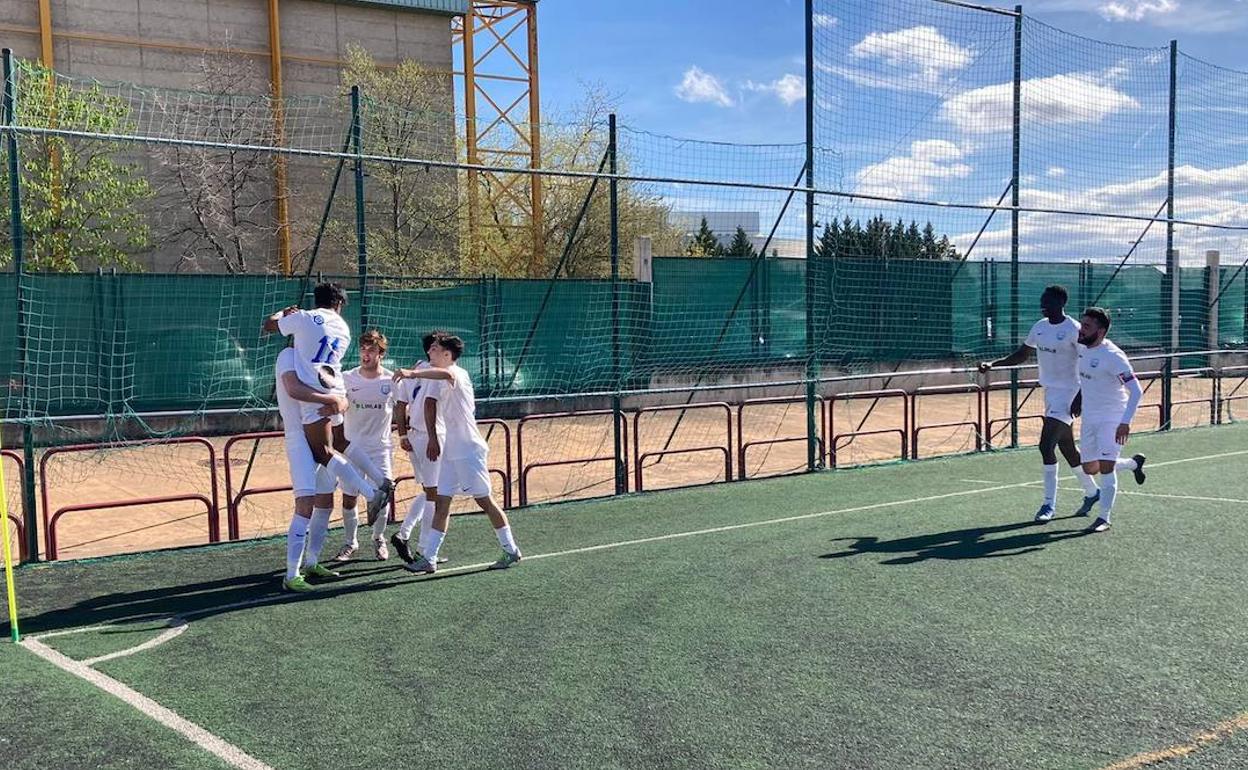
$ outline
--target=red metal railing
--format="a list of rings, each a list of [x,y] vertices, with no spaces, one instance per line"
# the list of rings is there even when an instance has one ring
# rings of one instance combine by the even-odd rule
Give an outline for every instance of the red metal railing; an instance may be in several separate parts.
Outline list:
[[[782,396],[764,398],[748,399],[740,403],[737,410],[737,434],[738,448],[737,476],[741,481],[750,478],[746,461],[748,450],[753,447],[774,445],[807,441],[807,434],[773,438],[744,442],[744,413],[747,408],[770,405],[805,404],[805,396]],[[819,408],[818,423],[820,433],[823,434],[826,418],[826,403],[822,396],[816,396],[815,401]],[[820,457],[825,457],[827,446],[826,435],[816,436]]]
[[[827,434],[830,438],[828,445],[828,457],[829,467],[834,468],[838,467],[838,452],[841,446],[841,439],[848,439],[847,444],[860,437],[897,434],[900,439],[900,453],[898,459],[906,459],[908,455],[910,400],[910,393],[902,389],[881,389],[834,394],[828,398],[827,419]],[[835,429],[835,409],[837,402],[843,401],[874,400],[900,398],[902,402],[902,428],[862,430],[857,429],[838,434]]]
[[[910,401],[911,459],[919,459],[919,439],[921,432],[925,430],[969,427],[974,431],[976,451],[982,451],[984,447],[985,388],[978,384],[960,384],[922,387],[916,388]],[[925,396],[967,394],[976,393],[976,421],[952,421],[920,426],[918,409],[920,398]]]
[[[644,491],[644,469],[645,461],[651,458],[661,458],[671,455],[683,455],[710,452],[722,452],[724,463],[724,481],[733,481],[732,454],[732,418],[730,405],[723,402],[709,402],[695,404],[658,406],[639,408],[633,415],[634,481],[634,491]],[[640,420],[644,415],[676,411],[684,412],[710,409],[723,410],[725,418],[725,443],[677,449],[666,449],[641,453]]]
[[[48,465],[57,456],[68,454],[99,451],[101,444],[93,444],[56,447],[46,451],[40,461],[39,469],[46,558],[54,561],[57,557],[56,525],[64,515],[77,512],[142,506],[178,502],[202,502],[205,506],[208,519],[208,542],[213,543],[220,541],[220,526],[218,508],[216,450],[208,440],[196,436],[150,441],[128,441],[102,445],[114,449],[191,444],[201,445],[207,449],[211,496],[196,493],[132,498],[70,505],[52,510],[49,502]]]
[[[27,514],[25,488],[25,465],[21,455],[11,450],[0,450],[0,463],[5,458],[11,459],[17,466],[18,491],[20,503],[16,503],[10,496],[7,500],[8,506],[7,518],[15,526],[19,550],[19,560],[23,562],[29,560],[29,555],[25,535],[25,519]],[[14,513],[14,507],[18,507],[19,513]],[[11,477],[6,472],[6,479]]]
[[[524,464],[524,428],[534,423],[579,418],[609,416],[615,414],[611,409],[576,412],[568,412],[532,415],[521,418],[517,425],[516,454],[519,483],[519,506],[523,507],[528,504],[528,474],[535,469],[603,462],[615,462],[615,455],[584,457],[554,461],[547,461]],[[620,418],[623,422],[621,429],[623,444],[623,457],[625,465],[625,476],[627,480],[628,446],[628,413],[621,413]]]

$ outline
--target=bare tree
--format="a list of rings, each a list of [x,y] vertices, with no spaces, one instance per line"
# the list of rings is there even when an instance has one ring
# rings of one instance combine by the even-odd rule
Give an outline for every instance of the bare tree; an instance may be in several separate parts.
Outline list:
[[[276,153],[241,146],[273,146],[279,137],[269,83],[260,77],[249,58],[227,51],[205,55],[195,94],[160,94],[157,106],[175,136],[221,144],[217,147],[168,146],[157,150],[156,159],[167,172],[163,211],[159,214],[165,229],[160,240],[177,248],[176,270],[189,269],[236,274],[265,269],[270,264],[279,223],[274,221]]]

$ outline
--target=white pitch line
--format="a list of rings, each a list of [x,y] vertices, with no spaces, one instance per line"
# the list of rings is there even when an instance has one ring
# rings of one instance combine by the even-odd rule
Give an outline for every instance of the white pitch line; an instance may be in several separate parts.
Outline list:
[[[188,628],[188,623],[180,618],[175,618],[168,622],[169,628],[151,640],[133,647],[81,661],[84,666],[93,666],[106,661],[135,654],[142,651],[155,647],[177,637]]]
[[[28,637],[19,643],[28,650],[65,671],[83,679],[126,703],[150,718],[182,735],[200,747],[220,758],[231,766],[245,770],[273,770],[270,766],[153,700],[122,683],[92,668],[85,663],[68,657],[35,639]]]
[[[1248,500],[1231,498],[1212,497],[1191,495],[1172,495],[1156,493],[1149,493],[1119,490],[1118,495],[1138,496],[1156,498],[1225,503],[1248,504]]]

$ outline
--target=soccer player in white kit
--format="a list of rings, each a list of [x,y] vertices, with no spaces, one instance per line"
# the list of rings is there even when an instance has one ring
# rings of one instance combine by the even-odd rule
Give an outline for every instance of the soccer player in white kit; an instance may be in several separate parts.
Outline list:
[[[416,553],[427,539],[435,516],[441,460],[439,456],[430,457],[430,435],[435,436],[434,446],[440,448],[446,441],[446,427],[437,403],[444,383],[437,380],[402,379],[396,384],[398,401],[396,412],[399,429],[405,433],[400,446],[408,453],[415,480],[422,488],[412,501],[398,532],[392,535],[390,542],[405,563],[412,563],[416,559],[409,541],[413,532],[419,526]],[[426,359],[438,333],[433,331],[422,338]],[[415,368],[422,369],[430,366],[427,360],[419,363]]]
[[[1106,337],[1112,321],[1105,309],[1093,307],[1086,310],[1081,320],[1079,343],[1084,346],[1079,355],[1078,372],[1082,386],[1083,410],[1080,441],[1084,470],[1090,474],[1100,474],[1100,511],[1097,519],[1087,529],[1091,534],[1108,531],[1117,488],[1117,469],[1133,471],[1137,484],[1143,484],[1145,455],[1137,454],[1129,459],[1120,459],[1120,454],[1129,437],[1131,422],[1142,398],[1143,391],[1125,353]]]
[[[346,294],[338,284],[323,283],[314,288],[315,309],[307,311],[291,306],[266,318],[262,328],[265,333],[277,332],[293,337],[298,379],[314,391],[337,395],[345,395],[341,372],[341,359],[351,344],[351,331],[340,313],[346,302]],[[334,449],[346,446],[341,414],[325,417],[319,413],[319,404],[300,401],[303,430],[315,461],[326,468],[346,488],[357,490],[369,500],[370,522],[389,501],[392,490],[378,468],[370,466],[362,452],[348,459]],[[366,479],[361,470],[373,478]]]
[[[388,348],[388,339],[379,330],[370,330],[362,335],[359,341],[360,366],[343,373],[343,378],[349,407],[344,416],[344,433],[352,453],[362,453],[393,484],[393,464],[392,419],[395,401],[392,372],[380,365]],[[359,522],[356,508],[357,490],[344,486],[342,495],[344,534],[345,541],[334,560],[338,562],[350,561],[359,548],[357,534]],[[389,558],[389,550],[385,538],[387,519],[383,511],[371,521],[374,557],[382,562]]]
[[[1040,307],[1044,317],[1034,324],[1024,342],[1016,351],[1001,359],[980,363],[979,370],[984,373],[997,366],[1014,366],[1025,362],[1034,349],[1037,357],[1039,383],[1043,389],[1045,403],[1039,447],[1043,464],[1044,497],[1041,505],[1033,520],[1043,524],[1053,519],[1056,511],[1058,480],[1058,462],[1055,449],[1060,451],[1084,489],[1084,499],[1075,516],[1087,516],[1101,496],[1095,482],[1083,469],[1079,452],[1075,445],[1072,424],[1079,411],[1080,384],[1077,369],[1080,323],[1063,312],[1069,296],[1067,290],[1060,285],[1051,285],[1043,291],[1040,300]]]
[[[428,440],[428,457],[441,457],[436,512],[427,541],[420,544],[420,556],[404,567],[415,574],[436,572],[438,553],[449,525],[451,503],[454,497],[472,497],[489,518],[503,551],[502,557],[491,565],[490,569],[506,569],[519,562],[522,556],[512,534],[508,518],[493,498],[488,468],[488,446],[480,434],[475,421],[475,395],[470,375],[456,363],[463,352],[463,342],[458,336],[438,334],[429,349],[430,369],[400,369],[395,374],[396,379],[440,380],[443,384],[438,405],[445,423],[446,437],[444,447],[432,433]]]
[[[275,367],[275,392],[285,435],[285,445],[295,502],[295,511],[288,529],[286,567],[282,587],[285,591],[302,593],[314,590],[304,575],[322,578],[337,577],[336,573],[319,565],[319,553],[327,537],[336,481],[326,469],[316,463],[303,431],[303,412],[306,405],[315,405],[320,415],[328,417],[342,413],[347,407],[347,400],[341,395],[322,393],[306,386],[298,377],[298,356],[294,348],[286,348],[279,353]]]

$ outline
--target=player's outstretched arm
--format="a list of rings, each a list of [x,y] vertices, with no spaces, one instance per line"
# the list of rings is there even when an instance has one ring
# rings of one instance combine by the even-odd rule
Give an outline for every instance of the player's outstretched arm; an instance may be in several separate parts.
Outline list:
[[[289,306],[267,317],[262,321],[262,333],[267,334],[278,333],[280,319],[290,314],[298,311],[298,306]]]
[[[449,370],[430,367],[421,369],[405,369],[401,368],[395,371],[392,378],[396,382],[403,379],[423,379],[453,381],[453,376]]]
[[[321,404],[323,417],[348,411],[348,400],[343,396],[319,392],[307,386],[299,380],[297,374],[292,371],[282,372],[281,383],[290,397],[298,401]]]
[[[1032,348],[1025,344],[1018,347],[1014,352],[1005,357],[992,361],[985,361],[980,363],[978,368],[980,372],[986,372],[993,368],[1001,366],[1013,366],[1021,364],[1028,360],[1032,352]]]

